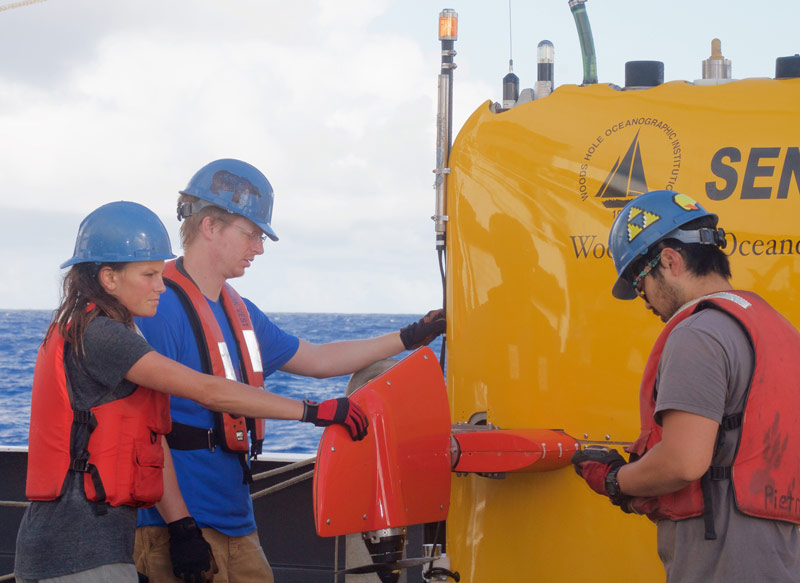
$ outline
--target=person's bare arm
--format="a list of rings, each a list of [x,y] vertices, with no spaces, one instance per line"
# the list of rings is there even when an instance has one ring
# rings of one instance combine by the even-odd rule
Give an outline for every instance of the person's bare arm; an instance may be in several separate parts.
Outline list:
[[[382,336],[368,339],[341,341],[317,345],[301,340],[297,352],[280,370],[290,373],[317,378],[325,378],[351,374],[377,361],[399,354],[405,350],[398,331]]]
[[[152,350],[138,360],[129,370],[125,378],[137,384],[162,392],[192,400],[213,411],[223,411],[236,415],[244,415],[257,418],[300,420],[303,416],[304,409],[302,401],[281,396],[247,385],[219,377],[203,374],[159,354]]]
[[[179,489],[177,478],[173,464],[170,450],[165,437],[162,435],[162,445],[164,452],[164,466],[163,471],[164,493],[161,499],[156,505],[158,511],[166,523],[172,522],[189,516],[189,513]]]
[[[399,354],[405,350],[412,350],[428,344],[445,331],[446,323],[444,310],[438,309],[430,311],[418,321],[405,326],[399,331],[376,337],[364,339],[332,342],[318,345],[301,340],[297,352],[280,370],[290,373],[317,378],[325,378],[355,373],[373,363]]]
[[[669,409],[662,414],[662,440],[637,461],[622,466],[617,475],[621,493],[632,496],[651,497],[675,492],[701,477],[710,466],[719,426],[717,422],[709,418],[687,412]]]

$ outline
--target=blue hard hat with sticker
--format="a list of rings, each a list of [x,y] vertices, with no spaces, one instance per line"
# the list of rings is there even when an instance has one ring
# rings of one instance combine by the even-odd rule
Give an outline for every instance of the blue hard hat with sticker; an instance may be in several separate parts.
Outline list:
[[[699,218],[708,216],[713,217],[715,227],[718,219],[717,215],[707,211],[698,203],[687,195],[667,190],[659,190],[642,194],[631,201],[622,209],[612,225],[609,235],[609,249],[613,259],[618,276],[612,289],[612,295],[619,299],[634,299],[638,296],[631,283],[627,269],[638,258],[647,254],[649,249],[661,240],[672,238],[688,244],[692,243],[713,244],[721,247],[725,245],[724,232],[715,228],[705,228],[689,231],[681,230],[680,227]]]

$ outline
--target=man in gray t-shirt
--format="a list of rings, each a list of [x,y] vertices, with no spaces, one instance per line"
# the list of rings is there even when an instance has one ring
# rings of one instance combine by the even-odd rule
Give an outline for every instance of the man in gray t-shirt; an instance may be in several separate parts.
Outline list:
[[[623,208],[612,226],[608,243],[618,274],[612,293],[618,299],[644,298],[645,307],[667,324],[654,347],[644,373],[640,398],[642,434],[630,448],[630,464],[615,450],[599,449],[578,451],[573,457],[575,468],[593,490],[604,495],[627,512],[645,514],[657,523],[658,553],[665,567],[668,583],[800,581],[800,537],[796,526],[800,518],[788,510],[765,509],[764,496],[753,484],[791,484],[800,480],[800,448],[785,448],[779,462],[761,466],[771,455],[768,422],[780,423],[780,407],[799,411],[800,379],[786,380],[763,363],[796,361],[800,348],[800,334],[755,293],[733,291],[723,230],[717,228],[717,218],[687,196],[670,191],[655,191],[639,196]],[[800,438],[800,430],[785,424],[778,428],[785,439]],[[764,408],[765,415],[742,415],[751,401]],[[742,427],[747,426],[749,440],[742,439]]]
[[[681,582],[698,581],[752,582],[759,581],[800,581],[799,530],[791,524],[751,517],[735,509],[730,479],[710,482],[716,540],[705,540],[705,525],[702,516],[679,521],[662,520],[657,523],[658,554],[665,566],[668,580]],[[753,350],[742,328],[735,319],[719,310],[705,309],[680,322],[669,335],[659,362],[656,390],[656,420],[666,411],[682,411],[708,418],[720,423],[723,418],[743,410],[754,363]],[[729,467],[733,463],[738,432],[737,428],[728,431],[713,459],[715,465]]]

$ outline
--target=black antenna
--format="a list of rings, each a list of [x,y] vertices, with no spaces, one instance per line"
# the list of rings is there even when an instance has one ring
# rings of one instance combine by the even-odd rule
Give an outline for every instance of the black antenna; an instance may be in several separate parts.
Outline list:
[[[512,30],[511,5],[511,0],[508,3],[509,25],[509,69],[508,73],[503,79],[503,101],[502,103],[503,109],[510,109],[515,105],[519,97],[519,79],[513,72],[513,53]]]

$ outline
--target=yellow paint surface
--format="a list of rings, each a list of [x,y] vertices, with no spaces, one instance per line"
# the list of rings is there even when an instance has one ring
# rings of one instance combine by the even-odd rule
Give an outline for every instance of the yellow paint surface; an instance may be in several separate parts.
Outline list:
[[[638,435],[638,387],[645,360],[663,324],[638,301],[619,301],[610,296],[615,273],[607,248],[608,232],[616,212],[637,192],[637,180],[626,182],[625,155],[631,151],[633,174],[643,176],[648,190],[669,189],[688,194],[720,217],[720,226],[727,230],[734,286],[757,291],[800,327],[800,115],[800,81],[758,79],[705,87],[676,82],[641,91],[620,91],[606,85],[562,87],[546,98],[494,115],[484,103],[461,129],[452,148],[448,186],[448,347],[447,380],[453,422],[465,421],[475,412],[486,411],[489,422],[504,429],[534,427],[561,429],[579,439],[631,441]],[[663,580],[663,569],[656,553],[655,526],[643,517],[625,515],[590,490],[570,467],[553,472],[510,475],[504,480],[455,476],[447,528],[447,553],[465,583],[485,583],[516,580],[617,582]],[[609,182],[612,196],[597,196]]]

